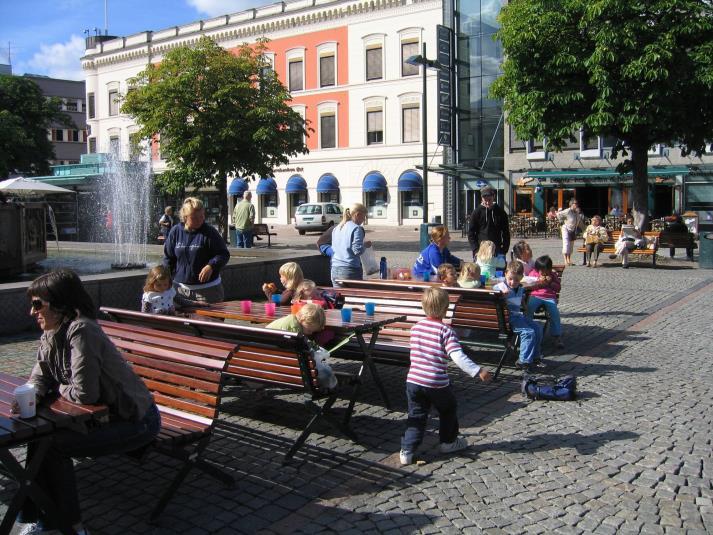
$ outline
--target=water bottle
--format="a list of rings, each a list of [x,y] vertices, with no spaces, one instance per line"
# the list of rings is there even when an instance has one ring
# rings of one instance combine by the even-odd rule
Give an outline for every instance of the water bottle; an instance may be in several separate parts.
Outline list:
[[[388,270],[386,257],[381,257],[379,268],[379,278],[384,280],[388,278]]]

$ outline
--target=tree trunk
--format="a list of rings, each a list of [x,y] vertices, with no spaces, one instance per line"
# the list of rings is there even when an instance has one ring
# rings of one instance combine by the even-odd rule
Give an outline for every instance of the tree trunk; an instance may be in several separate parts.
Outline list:
[[[648,230],[649,220],[649,209],[648,202],[649,198],[648,169],[648,146],[644,143],[631,143],[631,154],[633,181],[632,194],[632,212],[635,224],[642,232]]]
[[[227,184],[226,173],[222,172],[218,172],[218,177],[215,184],[219,194],[220,232],[227,244],[229,242],[228,223],[228,213],[227,190]]]

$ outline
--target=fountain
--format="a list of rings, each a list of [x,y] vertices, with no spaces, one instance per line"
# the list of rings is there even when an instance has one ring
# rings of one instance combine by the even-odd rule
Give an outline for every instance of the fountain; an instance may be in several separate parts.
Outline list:
[[[104,175],[102,181],[102,203],[106,206],[108,211],[105,217],[105,223],[112,236],[114,247],[114,262],[110,265],[114,269],[135,269],[145,267],[147,256],[147,241],[152,222],[149,208],[152,182],[149,163],[135,159],[128,161],[122,161],[119,148],[115,146],[107,156]]]

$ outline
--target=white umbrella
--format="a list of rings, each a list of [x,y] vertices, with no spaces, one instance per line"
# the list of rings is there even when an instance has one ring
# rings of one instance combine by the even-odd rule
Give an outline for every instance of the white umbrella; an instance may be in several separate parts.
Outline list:
[[[18,195],[38,195],[58,193],[75,193],[71,190],[23,177],[17,177],[0,182],[0,191],[7,193],[12,193]]]

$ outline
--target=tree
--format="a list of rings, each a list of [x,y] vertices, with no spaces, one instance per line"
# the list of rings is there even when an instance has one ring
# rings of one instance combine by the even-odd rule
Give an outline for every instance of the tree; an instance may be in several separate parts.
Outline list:
[[[30,175],[46,175],[50,173],[49,160],[54,159],[54,148],[48,136],[48,130],[54,124],[70,127],[75,126],[69,116],[61,111],[61,101],[58,97],[46,98],[37,84],[30,79],[11,75],[0,75],[0,178],[5,178],[12,172]]]
[[[227,237],[227,176],[239,177],[271,176],[275,167],[288,162],[290,157],[307,151],[304,141],[306,127],[300,114],[289,107],[290,95],[271,69],[265,56],[266,42],[261,40],[252,47],[245,44],[232,52],[224,49],[205,36],[193,47],[182,47],[171,50],[155,65],[150,65],[135,78],[129,81],[131,87],[123,101],[122,112],[134,116],[140,128],[138,135],[145,139],[160,139],[162,156],[170,168],[156,179],[159,185],[169,193],[175,194],[187,188],[214,186],[222,193],[220,209],[223,235]]]
[[[705,141],[713,138],[713,12],[710,0],[512,0],[500,13],[501,28],[497,34],[504,48],[503,74],[494,83],[490,94],[503,100],[509,121],[521,139],[546,139],[548,147],[558,150],[581,128],[594,135],[614,136],[619,140],[613,150],[613,159],[620,153],[627,158],[616,167],[621,173],[633,171],[633,211],[637,223],[645,228],[648,223],[648,149],[657,143],[680,147],[683,155],[703,153]]]

